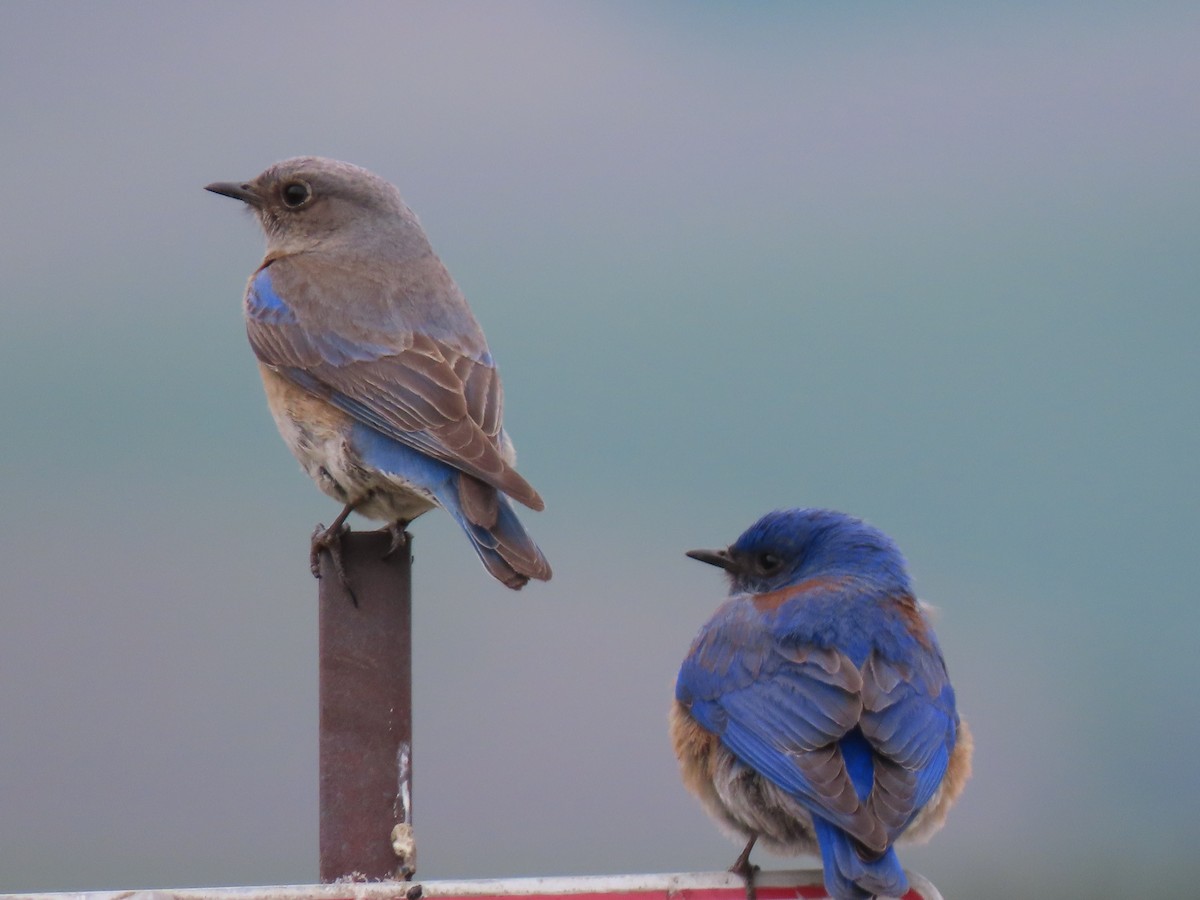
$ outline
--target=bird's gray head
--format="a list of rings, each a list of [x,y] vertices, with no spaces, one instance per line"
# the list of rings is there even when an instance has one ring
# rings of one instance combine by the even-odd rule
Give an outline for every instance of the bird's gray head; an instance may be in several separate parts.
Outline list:
[[[280,256],[326,248],[351,247],[364,250],[386,246],[412,257],[429,253],[427,240],[414,214],[407,208],[395,186],[368,170],[345,162],[319,157],[296,157],[276,163],[248,182],[217,182],[205,186],[209,191],[242,200],[255,212],[268,239],[268,255]]]
[[[903,557],[894,543],[881,531],[856,518],[833,510],[819,509],[788,509],[769,513],[749,528],[729,547],[718,550],[696,550],[688,552],[689,557],[726,569],[733,592],[766,592],[780,589],[810,578],[825,577],[848,577],[886,591],[909,593],[911,589]]]

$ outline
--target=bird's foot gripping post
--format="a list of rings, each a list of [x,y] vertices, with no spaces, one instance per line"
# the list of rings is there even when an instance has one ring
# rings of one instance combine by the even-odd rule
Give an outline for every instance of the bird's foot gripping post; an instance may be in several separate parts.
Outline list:
[[[757,900],[755,881],[755,877],[760,867],[750,862],[750,856],[757,840],[757,835],[753,835],[728,871],[743,878],[745,885],[746,900]]]
[[[310,569],[314,577],[320,578],[322,574],[322,554],[327,554],[333,570],[348,592],[352,601],[357,603],[355,596],[349,589],[348,580],[342,555],[341,540],[343,535],[349,533],[349,529],[345,522],[354,508],[354,504],[347,504],[328,528],[321,523],[315,527],[311,537],[310,552]]]
[[[392,536],[385,532],[358,532],[341,534],[341,574],[330,554],[320,553],[321,576],[319,583],[320,735],[320,879],[327,883],[344,877],[356,880],[410,879],[415,871],[415,846],[412,833],[411,627],[411,553],[391,549]]]

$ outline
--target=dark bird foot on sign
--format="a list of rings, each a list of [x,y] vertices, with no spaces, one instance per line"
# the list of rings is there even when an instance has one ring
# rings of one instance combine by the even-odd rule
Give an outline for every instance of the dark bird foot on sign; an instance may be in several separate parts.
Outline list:
[[[324,551],[328,554],[340,583],[350,597],[355,606],[358,605],[356,596],[350,586],[348,576],[344,565],[341,542],[343,534],[350,531],[344,522],[354,507],[347,505],[328,529],[319,523],[314,530],[311,540],[310,551],[310,568],[314,577],[320,578],[320,554]]]
[[[383,555],[384,560],[390,558],[399,550],[408,546],[410,536],[406,530],[408,520],[398,520],[390,523],[381,530],[389,534],[390,538],[389,547]]]
[[[749,863],[750,855],[758,836],[754,835],[749,841],[728,871],[740,876],[745,880],[746,900],[756,900],[756,892],[754,880],[756,874],[759,870],[759,866]]]

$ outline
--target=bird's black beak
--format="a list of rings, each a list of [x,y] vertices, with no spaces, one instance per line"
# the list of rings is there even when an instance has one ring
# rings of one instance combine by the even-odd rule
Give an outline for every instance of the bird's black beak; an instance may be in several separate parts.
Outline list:
[[[719,567],[728,571],[735,571],[738,567],[737,563],[727,549],[712,550],[704,549],[687,551],[686,555],[691,558]]]
[[[261,197],[254,191],[249,183],[215,182],[205,186],[208,191],[240,200],[253,207],[261,206]]]

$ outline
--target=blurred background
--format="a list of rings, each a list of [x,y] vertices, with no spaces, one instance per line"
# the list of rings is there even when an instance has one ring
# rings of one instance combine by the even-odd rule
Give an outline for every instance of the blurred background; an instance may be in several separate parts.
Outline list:
[[[415,523],[415,817],[422,878],[720,870],[737,854],[679,783],[665,728],[675,673],[693,635],[725,593],[719,574],[682,556],[691,547],[724,545],[770,508],[823,504],[865,516],[905,548],[921,595],[939,609],[938,632],[977,746],[975,777],[941,835],[901,856],[950,897],[1188,895],[1200,876],[1195,844],[1200,702],[1196,698],[1200,285],[1200,9],[1189,3],[502,3],[43,3],[0,6],[0,273],[0,891],[310,882],[317,878],[316,586],[307,570],[309,532],[338,511],[302,474],[274,430],[243,330],[239,298],[263,246],[254,220],[203,184],[249,178],[281,157],[320,153],[368,166],[398,184],[480,318],[505,377],[507,423],[548,511],[522,516],[556,568],[554,580],[513,595],[489,578],[445,514]],[[816,864],[761,856],[768,868]]]

